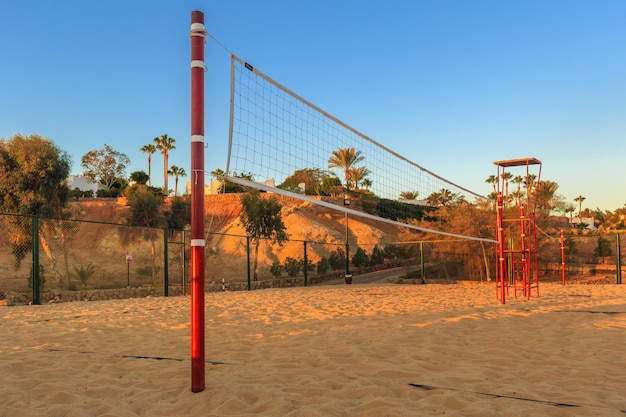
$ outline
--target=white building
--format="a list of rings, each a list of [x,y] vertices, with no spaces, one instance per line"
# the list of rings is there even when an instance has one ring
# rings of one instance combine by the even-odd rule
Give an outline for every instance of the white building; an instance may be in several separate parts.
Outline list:
[[[81,191],[91,191],[95,194],[99,189],[103,188],[103,186],[87,177],[82,175],[69,175],[66,181],[67,186],[71,191],[77,188]]]

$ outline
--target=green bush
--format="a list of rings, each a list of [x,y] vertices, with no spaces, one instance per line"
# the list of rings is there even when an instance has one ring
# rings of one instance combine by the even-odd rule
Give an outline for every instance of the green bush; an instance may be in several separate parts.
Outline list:
[[[271,274],[275,277],[279,277],[281,276],[283,271],[283,267],[281,263],[278,261],[274,261],[270,269]]]
[[[612,250],[609,241],[601,237],[599,237],[597,242],[597,246],[594,250],[594,256],[599,257],[607,256],[611,256],[612,254]]]
[[[372,253],[369,260],[369,264],[372,266],[380,265],[384,263],[385,259],[384,255],[384,251],[377,245],[375,245],[372,251]]]
[[[329,265],[332,270],[341,270],[345,268],[346,262],[346,255],[344,250],[340,246],[338,248],[331,252],[329,258]]]
[[[356,251],[352,258],[352,264],[356,267],[363,267],[368,265],[369,263],[369,259],[367,255],[363,249],[359,247]]]
[[[39,267],[39,291],[43,291],[45,283],[45,281],[44,266],[40,264]],[[33,284],[34,274],[33,268],[31,267],[29,275],[29,279],[28,284],[29,288],[33,288]]]
[[[294,277],[298,275],[301,269],[302,261],[289,257],[287,257],[284,262],[284,266],[285,270],[290,277]]]
[[[87,266],[81,265],[79,269],[75,266],[74,265],[74,270],[78,278],[83,286],[87,284],[88,279],[95,273],[95,271],[94,267],[91,261]]]
[[[318,262],[316,266],[317,270],[317,273],[321,275],[326,274],[328,271],[330,266],[329,262],[327,258],[322,257]]]

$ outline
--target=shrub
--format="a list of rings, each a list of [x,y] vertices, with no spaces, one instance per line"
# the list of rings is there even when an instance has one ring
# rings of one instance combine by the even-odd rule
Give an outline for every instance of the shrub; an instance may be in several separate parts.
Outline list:
[[[356,251],[352,258],[352,264],[356,267],[363,267],[368,265],[369,263],[369,259],[367,255],[363,249],[359,247]]]
[[[323,257],[318,261],[318,262],[316,266],[317,269],[317,273],[321,275],[327,273],[329,269],[330,265],[328,259]]]
[[[331,252],[329,259],[329,265],[332,270],[340,270],[345,268],[346,260],[346,256],[344,250],[340,247]]]
[[[39,287],[40,291],[43,291],[45,283],[44,266],[40,264],[39,267]],[[33,268],[31,267],[29,275],[29,279],[28,284],[29,288],[33,288],[33,284],[34,274]]]
[[[281,263],[278,261],[274,261],[270,269],[271,274],[275,277],[279,277],[281,276],[283,271],[283,267]]]
[[[298,275],[300,271],[302,263],[302,261],[289,257],[288,256],[285,260],[284,265],[285,270],[290,277],[294,277]]]
[[[611,256],[612,252],[609,241],[601,237],[599,237],[597,242],[597,246],[594,250],[594,256],[599,257],[607,256]]]
[[[369,264],[372,266],[374,266],[383,264],[385,259],[384,255],[384,251],[377,245],[375,245],[372,251],[372,253],[370,257]]]
[[[87,284],[88,279],[95,273],[95,271],[94,267],[91,261],[87,266],[81,265],[79,269],[75,266],[74,265],[74,270],[78,278],[83,286]]]

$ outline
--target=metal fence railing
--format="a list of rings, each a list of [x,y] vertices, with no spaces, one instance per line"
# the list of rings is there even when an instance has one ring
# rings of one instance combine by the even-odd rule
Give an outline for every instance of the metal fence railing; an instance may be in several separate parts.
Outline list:
[[[29,302],[40,303],[42,294],[48,299],[62,292],[143,288],[152,288],[155,294],[168,295],[170,285],[183,284],[185,273],[184,242],[186,238],[185,232],[79,220],[53,219],[7,214],[0,214],[0,296],[15,293],[27,296]]]
[[[188,270],[190,239],[189,231],[139,227],[120,224],[68,219],[51,219],[0,213],[0,301],[12,297],[19,302],[39,303],[43,300],[97,299],[102,296],[120,297],[150,295],[163,296],[188,293],[190,279]],[[206,290],[247,290],[271,287],[304,286],[377,268],[401,265],[406,267],[407,275],[422,282],[433,279],[488,281],[494,278],[495,248],[492,244],[457,239],[360,244],[337,241],[319,242],[292,239],[276,245],[265,239],[255,240],[243,235],[209,232],[206,236]],[[621,282],[623,249],[620,234],[587,234],[565,235],[563,246],[558,237],[541,236],[538,240],[540,280],[560,278],[564,254],[566,277],[603,276],[606,282]]]

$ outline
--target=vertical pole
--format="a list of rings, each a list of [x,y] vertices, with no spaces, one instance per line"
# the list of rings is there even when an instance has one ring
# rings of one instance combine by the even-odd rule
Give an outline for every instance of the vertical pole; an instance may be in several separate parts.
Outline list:
[[[503,201],[502,194],[498,192],[497,201],[497,228],[498,254],[497,258],[498,262],[499,279],[500,293],[498,294],[501,304],[506,304],[506,286],[508,285],[506,272],[504,241],[503,214]]]
[[[616,278],[617,276],[616,283],[618,284],[622,284],[621,258],[621,251],[620,236],[618,232],[616,235]]]
[[[181,276],[182,293],[184,295],[186,295],[186,265],[185,242],[185,236],[186,232],[184,229],[181,233],[182,238],[181,239],[181,260],[182,278]]]
[[[421,274],[421,284],[425,284],[425,265],[423,247],[423,241],[420,241],[419,244],[420,250],[420,254]]]
[[[560,240],[561,262],[561,269],[562,281],[562,285],[566,285],[565,257],[564,232],[562,228],[560,231]]]
[[[205,308],[204,303],[205,278],[204,197],[204,74],[205,70],[204,57],[204,46],[207,33],[204,24],[204,13],[200,11],[192,11],[191,16],[191,168],[192,181],[191,204],[191,257],[190,261],[191,279],[191,387],[192,392],[202,392],[205,388]]]
[[[169,231],[166,227],[164,230],[164,296],[168,298],[169,292],[169,279],[168,246],[168,241]]]
[[[32,240],[33,244],[32,251],[32,289],[33,305],[41,305],[40,292],[41,287],[40,284],[40,277],[39,250],[38,217],[33,215],[32,220]]]
[[[345,266],[346,270],[345,275],[346,280],[344,281],[347,283],[351,283],[351,277],[349,265],[350,264],[349,259],[349,233],[348,218],[348,214],[349,213],[345,212],[345,222],[346,226],[345,241],[346,255]]]
[[[251,289],[251,269],[250,256],[251,252],[250,247],[250,237],[246,235],[247,265],[247,290],[250,291]]]
[[[129,290],[131,289],[130,282],[130,263],[127,259],[127,290]]]
[[[308,279],[308,267],[307,248],[307,243],[308,242],[304,241],[304,251],[303,255],[304,259],[303,260],[304,264],[304,268],[303,272],[304,276],[304,285],[305,287],[308,286],[307,277]]]

